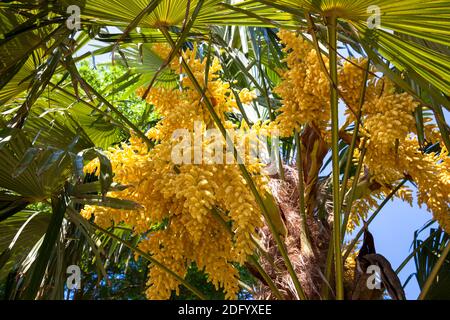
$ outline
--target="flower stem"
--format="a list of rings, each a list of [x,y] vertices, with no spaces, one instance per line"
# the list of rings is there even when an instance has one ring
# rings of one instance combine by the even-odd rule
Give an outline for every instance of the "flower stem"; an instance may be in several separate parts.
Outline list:
[[[364,140],[361,149],[360,158],[359,158],[357,166],[351,188],[345,202],[344,219],[342,226],[341,234],[342,240],[345,236],[345,234],[348,222],[351,212],[352,205],[354,200],[355,193],[355,189],[356,191],[358,185],[361,172],[362,171],[363,163],[366,152],[367,149],[365,148],[366,140]],[[341,206],[343,206],[343,202],[342,201]]]
[[[367,84],[368,76],[370,68],[370,60],[367,63],[367,68],[363,78],[362,88],[361,90],[359,102],[359,108],[358,110],[353,133],[351,143],[348,149],[347,158],[344,174],[341,190],[340,197],[341,204],[340,205],[341,211],[344,201],[344,197],[345,195],[347,182],[349,178],[352,161],[353,157],[353,153],[358,139],[359,129],[361,121],[362,109],[365,99],[365,95]],[[342,224],[345,231],[346,226],[346,223]],[[344,235],[341,236],[344,237]]]
[[[343,266],[341,248],[341,231],[340,195],[340,183],[339,178],[340,174],[339,157],[339,131],[338,108],[338,95],[337,58],[337,42],[336,17],[332,16],[328,22],[329,59],[330,65],[330,74],[331,78],[330,89],[331,122],[332,140],[332,159],[333,203],[333,218],[334,222],[333,229],[334,229],[333,236],[335,263],[335,272],[336,294],[337,300],[344,300],[343,273]]]
[[[300,135],[297,130],[295,133],[295,143],[297,148],[296,152],[297,156],[296,160],[298,175],[298,182],[299,204],[299,210],[301,218],[301,222],[300,229],[301,234],[302,248],[307,249],[305,250],[312,254],[312,249],[310,241],[307,223],[307,217],[305,205],[304,186],[304,179],[302,163],[303,163],[302,159],[301,140]]]

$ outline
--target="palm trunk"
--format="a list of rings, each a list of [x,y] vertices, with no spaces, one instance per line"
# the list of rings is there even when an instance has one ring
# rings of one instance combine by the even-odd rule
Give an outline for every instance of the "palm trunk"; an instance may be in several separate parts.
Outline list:
[[[284,240],[287,248],[288,254],[297,275],[302,284],[306,296],[310,299],[322,299],[321,290],[323,285],[327,285],[324,278],[328,247],[331,240],[331,233],[333,220],[332,199],[327,187],[330,181],[325,180],[319,181],[319,170],[328,149],[325,142],[318,131],[312,125],[306,127],[299,141],[302,145],[301,149],[301,170],[295,167],[285,166],[285,177],[284,181],[277,176],[272,176],[269,185],[278,204],[288,231],[287,235]],[[260,231],[263,245],[269,257],[273,257],[273,263],[262,256],[260,260],[262,265],[279,289],[285,299],[298,299],[294,285],[284,265],[280,254],[267,226]],[[255,298],[264,299],[271,299],[275,298],[268,286],[262,285],[258,288]],[[300,208],[299,193],[299,185],[304,185],[304,200],[306,221],[303,221]],[[309,236],[309,243],[307,243],[302,230],[305,226]],[[299,183],[298,172],[303,172],[302,183]]]

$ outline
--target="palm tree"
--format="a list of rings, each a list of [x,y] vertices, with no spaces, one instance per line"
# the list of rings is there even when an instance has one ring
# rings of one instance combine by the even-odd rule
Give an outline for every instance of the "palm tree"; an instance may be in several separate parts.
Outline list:
[[[338,59],[354,54],[369,59],[366,82],[372,67],[395,84],[398,91],[407,92],[419,103],[414,113],[418,147],[425,153],[439,153],[445,148],[450,151],[450,135],[444,114],[450,110],[449,49],[449,3],[442,1],[399,0],[321,1],[264,0],[250,1],[182,0],[173,1],[87,0],[67,2],[35,0],[0,3],[0,67],[0,159],[0,227],[17,236],[4,237],[0,265],[11,266],[11,251],[24,257],[15,272],[23,284],[14,286],[15,298],[63,298],[61,270],[87,252],[94,260],[103,275],[104,246],[111,247],[109,258],[120,244],[160,267],[199,297],[205,297],[196,287],[137,247],[135,239],[117,228],[107,230],[80,217],[79,212],[83,205],[96,205],[128,210],[137,208],[140,204],[107,196],[108,191],[126,188],[114,182],[111,162],[103,150],[129,138],[132,131],[151,148],[156,144],[144,133],[158,121],[150,105],[143,105],[138,117],[128,113],[117,98],[118,93],[127,92],[126,100],[138,87],[177,87],[178,79],[168,66],[186,49],[197,46],[202,57],[210,64],[213,56],[218,57],[223,67],[223,77],[236,93],[243,88],[256,89],[260,95],[252,107],[246,107],[238,102],[240,111],[227,116],[233,121],[252,125],[255,119],[274,121],[282,104],[281,97],[273,91],[282,80],[281,70],[286,67],[277,31],[282,29],[294,30],[329,60],[329,66],[320,65],[330,84],[331,142],[324,141],[313,125],[306,125],[277,146],[279,175],[271,177],[271,188],[274,198],[265,203],[255,187],[251,190],[267,223],[260,231],[263,242],[247,266],[260,282],[253,290],[256,297],[292,299],[321,298],[350,299],[358,279],[345,276],[351,268],[344,265],[360,237],[371,239],[367,227],[389,199],[396,195],[405,182],[412,179],[408,174],[385,192],[383,200],[351,243],[345,246],[343,242],[352,204],[361,197],[360,173],[364,171],[364,152],[359,157],[359,165],[351,160],[360,140],[360,120],[357,116],[352,127],[340,128],[338,109],[343,97],[338,84]],[[121,66],[121,74],[102,89],[80,72],[80,62],[105,53],[112,54],[112,64]],[[438,242],[442,252],[433,272],[427,272],[420,298],[425,298],[448,252],[448,238],[442,236]],[[83,173],[83,165],[95,158],[99,159],[99,179],[93,181]],[[441,143],[431,144],[426,125],[427,118],[434,118],[442,139]],[[205,93],[198,84],[196,88],[219,128],[224,128]],[[169,58],[163,59],[151,49],[154,43],[165,43],[172,47]],[[396,276],[386,276],[383,282],[389,293],[396,292]],[[250,187],[254,184],[244,164],[240,169]],[[93,39],[102,43],[97,49],[85,52]],[[383,266],[386,274],[392,271],[379,256],[376,264]],[[188,66],[184,66],[187,78],[196,83]],[[376,181],[367,186],[372,191],[382,188]],[[329,163],[331,172],[321,172]]]

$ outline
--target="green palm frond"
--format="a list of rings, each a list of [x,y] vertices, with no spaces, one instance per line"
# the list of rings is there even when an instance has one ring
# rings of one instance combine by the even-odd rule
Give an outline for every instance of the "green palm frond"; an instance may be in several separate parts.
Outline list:
[[[77,145],[77,152],[89,148],[96,146],[106,148],[120,140],[122,128],[115,120],[107,117],[102,113],[96,111],[96,102],[89,102],[82,99],[77,100],[71,87],[62,88],[58,86],[53,90],[49,96],[43,95],[36,103],[32,113],[24,128],[29,132],[30,136],[36,137],[44,144],[49,144],[53,146],[62,148],[68,145],[75,137],[80,135],[81,139]]]
[[[130,46],[123,49],[124,57],[118,61],[122,64],[127,65],[131,70],[132,74],[139,75],[139,78],[131,88],[134,89],[140,86],[148,84],[152,79],[160,66],[164,64],[164,60],[152,50],[152,44],[143,44],[138,46]],[[167,87],[176,87],[177,75],[167,68],[160,72],[155,84]]]
[[[413,244],[415,251],[414,259],[416,270],[415,274],[420,288],[423,289],[424,286],[433,269],[441,256],[443,255],[446,245],[450,240],[450,236],[440,228],[431,228],[426,231],[429,231],[429,236],[424,240],[420,240],[418,235],[425,230],[416,231]],[[450,298],[450,293],[448,290],[450,283],[450,257],[447,256],[442,265],[426,296],[423,298],[430,299],[446,299]]]
[[[12,129],[2,128],[0,132],[0,140],[7,141],[0,145],[0,157],[2,165],[0,168],[0,184],[3,188],[11,191],[25,198],[38,199],[43,199],[48,191],[43,180],[37,177],[36,173],[38,169],[36,163],[30,163],[27,167],[27,169],[22,171],[17,177],[13,177],[13,174],[20,165],[26,152],[31,147],[31,143],[25,135],[24,133],[16,129]]]
[[[359,32],[361,40],[366,46],[365,48],[378,53],[393,64],[400,71],[413,78],[417,76],[427,81],[436,88],[446,94],[450,94],[450,78],[449,74],[450,68],[450,57],[442,53],[409,40],[403,39],[397,35],[383,30],[370,30],[363,24],[359,23],[355,23],[355,28]],[[447,36],[450,39],[450,30]]]
[[[90,0],[74,1],[74,4],[79,4],[83,7],[81,19],[92,22],[113,26],[126,26],[130,23],[142,12],[149,2],[142,0],[102,0],[98,1]],[[249,18],[246,14],[229,8],[224,5],[221,0],[205,0],[192,29],[193,32],[201,32],[207,30],[209,25],[240,25],[244,24],[251,25],[268,25],[259,19],[252,17]],[[146,16],[141,19],[138,26],[145,28],[176,27],[181,28],[186,17],[190,17],[199,0],[162,0],[156,8]],[[258,13],[263,18],[271,19],[275,14],[271,12],[267,12],[260,4],[255,2],[238,6],[250,11]],[[288,16],[284,14],[276,13],[276,17],[288,20]]]
[[[24,210],[17,213],[13,216],[1,222],[0,223],[0,254],[3,255],[3,265],[0,264],[0,280],[2,280],[16,263],[24,258],[38,240],[42,237],[45,232],[49,222],[49,215],[43,212],[28,210]]]
[[[24,64],[19,63],[17,66],[19,70],[14,70],[8,71],[12,77],[8,78],[4,78],[1,80],[0,91],[0,105],[2,105],[9,101],[12,98],[27,90],[28,89],[32,74],[37,67],[34,62],[34,60],[31,56],[30,58],[28,58]]]

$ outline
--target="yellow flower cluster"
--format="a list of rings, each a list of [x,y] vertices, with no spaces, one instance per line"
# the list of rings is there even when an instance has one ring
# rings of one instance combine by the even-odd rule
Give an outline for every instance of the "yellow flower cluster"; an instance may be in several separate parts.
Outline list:
[[[161,229],[149,233],[138,246],[183,278],[193,262],[208,275],[208,279],[217,289],[223,288],[227,298],[232,299],[237,296],[239,276],[234,264],[243,264],[254,250],[253,238],[258,236],[255,229],[262,226],[262,217],[259,208],[242,175],[237,164],[214,164],[204,161],[198,164],[184,163],[174,163],[172,155],[174,148],[181,141],[171,137],[175,129],[187,129],[193,142],[185,149],[190,159],[199,148],[204,151],[211,149],[216,141],[206,138],[197,141],[194,136],[194,121],[200,121],[202,131],[215,126],[201,98],[189,79],[183,78],[183,89],[151,88],[146,100],[154,105],[163,118],[147,135],[152,139],[161,141],[149,152],[146,145],[138,138],[132,137],[129,142],[108,151],[113,167],[114,181],[129,186],[126,190],[109,192],[108,196],[135,201],[143,207],[134,211],[88,206],[81,212],[87,219],[94,215],[96,223],[106,226],[123,222],[133,227],[136,233],[147,233],[154,225],[161,225]],[[220,65],[215,59],[209,71],[206,93],[227,128],[233,128],[232,124],[224,119],[223,113],[237,107],[236,103],[228,85],[219,79]],[[151,299],[167,299],[180,284],[175,278],[155,265],[150,264],[147,297]],[[205,72],[205,61],[195,58],[195,51],[187,51],[182,55],[199,82],[204,86]],[[262,172],[263,165],[255,160],[248,168],[262,194],[266,191],[267,178]],[[245,104],[251,101],[255,95],[247,90],[238,94]],[[244,140],[253,135],[244,130],[236,136],[236,140]],[[171,51],[164,46],[159,45],[154,47],[162,56]],[[232,151],[227,151],[223,140],[219,143],[224,150],[224,158],[233,157]],[[170,64],[174,72],[182,72],[177,61]],[[90,171],[98,164],[94,161],[85,169]],[[137,93],[141,97],[146,89],[139,89]],[[241,155],[248,160],[250,155]]]
[[[316,51],[310,43],[294,33],[282,29],[278,35],[285,46],[282,50],[287,53],[286,61],[288,69],[281,72],[283,81],[273,90],[282,97],[282,106],[278,111],[280,112],[275,121],[271,126],[277,128],[282,136],[292,136],[294,130],[300,129],[301,125],[311,123],[321,130],[322,134],[327,137],[330,125],[330,83],[327,76],[323,71]],[[338,62],[338,82],[341,98],[347,105],[346,113],[349,121],[354,121],[359,108],[360,95],[367,65],[367,59],[352,59]],[[329,61],[325,55],[321,55],[326,68],[329,70]],[[375,96],[375,90],[368,88],[365,96]],[[373,82],[373,76],[370,72],[368,80]]]
[[[430,117],[424,117],[423,121],[424,123],[424,131],[425,137],[428,142],[432,144],[438,143],[442,141],[442,137],[438,128],[438,127],[433,121]]]
[[[347,258],[344,262],[344,285],[345,291],[346,293],[351,292],[353,291],[354,287],[354,283],[356,267],[356,262],[357,252],[354,250],[352,250]]]
[[[396,140],[403,139],[411,132],[415,129],[415,121],[413,115],[414,111],[418,105],[414,100],[412,96],[407,93],[396,93],[395,88],[391,82],[385,79],[376,82],[376,91],[382,91],[380,96],[373,99],[368,98],[363,107],[363,113],[364,129],[369,132],[370,138],[369,143],[374,144],[378,146],[382,146],[387,153],[392,152],[395,147]]]
[[[312,123],[322,130],[324,130],[328,127],[330,119],[330,88],[328,78],[321,70],[320,62],[317,54],[312,45],[305,41],[301,36],[297,36],[293,33],[285,30],[281,30],[278,35],[285,46],[283,50],[288,53],[286,61],[288,69],[282,72],[283,81],[273,90],[282,97],[282,105],[279,111],[280,113],[273,124],[280,132],[281,136],[291,136],[296,129],[299,129],[302,124]],[[328,57],[321,55],[327,67],[328,65]]]
[[[202,99],[201,94],[196,91],[190,79],[185,75],[182,80],[183,90],[171,89],[160,87],[152,87],[146,97],[146,101],[150,104],[154,105],[155,109],[163,118],[157,125],[148,132],[148,136],[153,139],[158,140],[169,139],[175,129],[192,129],[196,121],[204,122],[207,128],[213,127],[213,121]],[[237,106],[234,96],[231,91],[228,83],[221,81],[219,74],[221,67],[217,58],[213,58],[209,70],[207,88],[204,93],[212,103],[216,112],[227,127],[231,129],[231,125],[224,117],[224,112],[232,112]],[[203,88],[205,84],[205,74],[206,60],[195,59],[196,50],[192,51],[188,50],[183,55],[186,62],[198,82]],[[163,57],[169,52],[168,47],[160,44],[154,46],[155,52]],[[174,72],[181,72],[179,60],[174,59],[170,66]],[[239,95],[248,101],[250,100],[251,93],[244,89]],[[142,97],[147,88],[142,87],[137,90],[137,95]]]
[[[445,231],[450,233],[450,159],[446,150],[443,148],[440,155],[434,153],[426,154],[422,153],[418,148],[418,143],[416,139],[406,139],[403,144],[400,151],[401,159],[399,162],[399,168],[403,168],[413,179],[416,183],[418,187],[418,201],[419,205],[425,204],[430,212],[432,212],[434,217]]]
[[[367,59],[338,60],[338,82],[340,97],[347,107],[345,113],[347,117],[344,128],[356,121],[356,115],[361,112],[360,136],[367,141],[364,161],[370,182],[377,182],[381,187],[366,194],[354,201],[348,226],[351,231],[358,224],[361,218],[365,218],[369,210],[375,207],[381,196],[389,193],[393,185],[408,174],[418,186],[418,204],[425,204],[439,222],[446,230],[450,230],[449,185],[448,155],[424,154],[418,150],[418,142],[413,136],[416,132],[415,121],[413,113],[419,105],[409,93],[397,93],[393,84],[385,78],[377,79],[375,68],[371,67],[367,79],[364,100],[361,108],[360,98],[367,65]],[[276,119],[270,126],[277,128],[282,136],[290,136],[303,124],[314,124],[326,138],[330,120],[330,106],[329,102],[330,84],[322,70],[317,52],[302,36],[282,29],[278,35],[285,46],[287,70],[282,72],[283,81],[274,90],[282,99],[280,112]],[[427,141],[437,143],[443,139],[431,120],[426,118],[424,129]],[[396,196],[412,204],[412,191],[405,187],[398,191]],[[326,68],[328,68],[328,59],[322,55]]]
[[[450,231],[450,172],[446,165],[449,160],[445,151],[439,156],[434,153],[426,154],[420,151],[418,141],[413,135],[415,131],[415,121],[412,113],[418,105],[408,93],[395,93],[393,84],[382,78],[374,84],[373,92],[377,92],[375,98],[367,99],[363,107],[363,113],[364,135],[369,138],[366,147],[366,155],[364,161],[369,170],[372,179],[386,186],[394,184],[408,175],[418,185],[418,205],[426,204],[429,211],[433,213],[434,217],[446,231]],[[400,191],[397,196],[411,203],[411,194]],[[433,127],[428,125],[430,136],[434,139],[439,139],[439,135],[435,132]]]
[[[250,89],[245,88],[240,91],[239,96],[240,101],[244,104],[248,104],[252,102],[252,101],[256,99],[256,93],[253,91],[248,90]]]
[[[375,179],[383,180],[386,183],[393,183],[408,174],[416,184],[418,188],[417,195],[419,205],[425,204],[434,217],[444,229],[448,232],[450,231],[450,175],[449,158],[445,151],[439,156],[435,153],[425,154],[420,151],[418,146],[418,141],[414,138],[403,139],[398,148],[398,155],[394,154],[386,154],[384,158],[368,158],[367,162],[369,167],[371,165],[379,170],[371,171]],[[400,192],[399,197],[411,202],[411,195]],[[370,149],[377,149],[377,147],[369,147],[367,152],[377,152]],[[392,180],[386,180],[387,177]]]
[[[363,58],[355,59],[357,58],[350,58],[352,59],[346,60],[342,63],[342,67],[338,67],[338,73],[339,91],[343,100],[346,105],[345,114],[347,118],[346,121],[347,124],[355,121],[360,109],[360,102],[364,77],[367,67],[368,60]],[[367,77],[368,81],[364,96],[366,101],[373,101],[377,96],[375,81],[373,74],[376,69],[371,68]]]
[[[347,232],[352,233],[355,229],[355,228],[360,226],[362,220],[367,220],[367,215],[371,208],[373,208],[377,206],[378,201],[381,197],[381,192],[367,194],[360,198],[355,200],[352,205],[351,209],[346,228]]]

